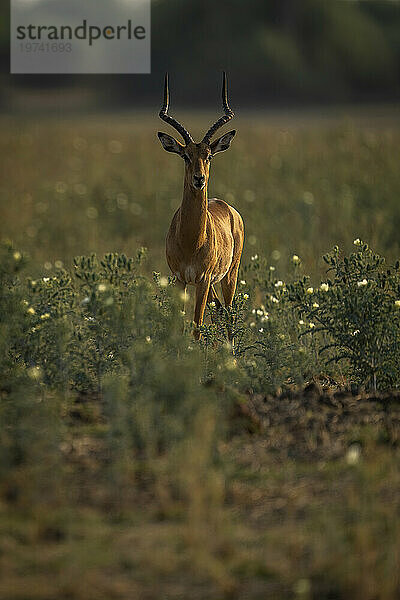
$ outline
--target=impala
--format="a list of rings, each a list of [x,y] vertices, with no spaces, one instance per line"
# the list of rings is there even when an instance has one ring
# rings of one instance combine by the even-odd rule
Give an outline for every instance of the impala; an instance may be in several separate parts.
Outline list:
[[[220,282],[225,305],[230,308],[236,289],[238,272],[244,240],[244,228],[241,216],[234,208],[222,200],[216,198],[208,199],[207,190],[210,171],[210,163],[215,154],[228,149],[236,131],[230,131],[213,141],[211,139],[217,130],[233,118],[234,114],[228,105],[226,76],[223,72],[222,99],[224,115],[211,126],[199,143],[195,143],[190,134],[179,122],[168,114],[169,96],[168,73],[165,77],[163,106],[159,114],[161,119],[173,126],[181,135],[185,143],[181,143],[166,133],[158,132],[158,136],[163,147],[166,151],[178,154],[185,162],[185,171],[182,201],[172,220],[166,239],[166,256],[169,267],[185,291],[187,285],[195,285],[194,335],[197,340],[200,336],[199,328],[202,324],[206,303],[213,302],[220,305],[214,286]]]

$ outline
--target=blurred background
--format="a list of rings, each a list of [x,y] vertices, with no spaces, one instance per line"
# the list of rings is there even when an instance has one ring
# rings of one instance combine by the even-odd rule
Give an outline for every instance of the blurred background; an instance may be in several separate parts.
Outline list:
[[[108,108],[158,105],[162,75],[167,68],[172,74],[174,101],[177,105],[213,107],[219,97],[216,85],[221,70],[226,69],[230,76],[232,95],[237,106],[263,108],[274,104],[287,105],[317,103],[397,101],[399,97],[400,59],[400,2],[390,0],[337,1],[315,0],[221,0],[217,3],[210,0],[152,0],[152,74],[147,76],[11,76],[7,74],[9,62],[9,2],[3,1],[1,11],[0,47],[2,72],[0,108],[4,111],[25,110]]]

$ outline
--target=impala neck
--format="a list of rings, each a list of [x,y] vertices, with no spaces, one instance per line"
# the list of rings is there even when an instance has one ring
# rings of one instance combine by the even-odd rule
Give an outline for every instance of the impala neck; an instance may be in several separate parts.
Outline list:
[[[200,247],[204,244],[206,237],[207,207],[208,206],[207,195],[207,183],[202,190],[196,189],[192,186],[191,181],[192,176],[185,170],[183,197],[180,210],[179,234],[182,244],[189,249],[193,250]]]

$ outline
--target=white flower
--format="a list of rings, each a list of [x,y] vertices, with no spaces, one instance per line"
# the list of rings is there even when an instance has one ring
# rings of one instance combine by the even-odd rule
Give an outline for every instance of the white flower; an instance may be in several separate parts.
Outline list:
[[[310,295],[314,293],[314,289],[313,287],[308,287],[310,288],[307,288],[306,292],[309,296]]]
[[[248,294],[244,294],[243,297],[245,300],[249,299],[249,295]]]
[[[262,316],[263,314],[263,310],[259,309],[258,308],[256,312],[258,316]]]
[[[272,272],[276,270],[276,268],[275,267],[271,265],[269,268],[270,271]]]
[[[159,282],[160,287],[162,287],[164,288],[168,286],[168,278],[166,277],[160,277]]]
[[[256,324],[255,323],[253,320],[251,323],[250,321],[250,327],[253,328],[254,328]]]
[[[147,343],[151,343],[151,337],[150,336],[146,336],[146,338],[145,339]]]
[[[260,333],[264,333],[264,328],[260,328],[259,331]]]
[[[244,286],[245,284],[246,286],[246,281],[244,280],[240,280],[240,285]]]
[[[360,459],[361,455],[361,448],[360,444],[356,443],[353,443],[348,449],[345,457],[347,464],[352,465],[354,465],[358,463]]]
[[[320,290],[324,292],[327,292],[329,289],[329,284],[327,283],[322,283],[320,287]]]
[[[400,300],[396,300],[394,303],[396,308],[400,308]]]
[[[299,325],[304,325],[305,323],[303,319],[299,320]]]
[[[252,311],[252,314],[256,314],[256,309],[252,309],[251,313]]]
[[[292,262],[295,264],[299,264],[300,260],[299,256],[295,254],[292,257]]]
[[[314,308],[319,308],[319,304],[316,302],[314,302],[312,306]]]
[[[358,288],[366,286],[368,283],[367,279],[364,278],[362,281],[357,282],[357,286],[360,287]]]
[[[283,285],[283,281],[280,280],[275,283],[275,287],[283,287],[284,283]]]
[[[273,303],[279,303],[279,301],[275,296],[271,296],[270,299]]]
[[[355,336],[359,334],[360,332],[360,330],[358,329],[356,330],[355,330],[350,334],[353,336]]]
[[[270,316],[266,315],[261,318],[261,322],[265,322],[270,318],[268,317]]]
[[[98,290],[99,292],[103,292],[106,291],[107,287],[106,284],[102,283],[101,282],[98,286]]]
[[[34,308],[33,307],[29,307],[27,310],[28,314],[34,315],[36,312]]]
[[[43,277],[43,282],[47,283],[48,282],[50,281],[50,278],[48,277]]]
[[[209,306],[213,308],[216,306],[216,303],[213,301],[209,303]]]
[[[255,255],[251,257],[251,261],[254,261],[258,259],[258,254],[255,254]]]
[[[358,238],[354,240],[353,243],[356,246],[360,246],[362,243],[362,241]]]

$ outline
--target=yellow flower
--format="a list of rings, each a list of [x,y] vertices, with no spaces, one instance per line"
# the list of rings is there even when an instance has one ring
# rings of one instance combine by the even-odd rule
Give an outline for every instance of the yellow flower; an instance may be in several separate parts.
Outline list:
[[[312,306],[314,308],[319,308],[319,304],[316,302],[314,302]]]
[[[13,257],[15,261],[19,261],[22,257],[21,253],[19,251],[15,251],[13,254]]]
[[[34,308],[33,307],[29,307],[27,310],[28,314],[34,315],[36,312]]]
[[[40,318],[42,319],[40,320],[45,320],[50,318],[50,314],[49,313],[45,313],[43,314],[42,314]]]
[[[106,284],[102,283],[101,282],[98,286],[98,290],[99,292],[103,292],[107,290],[107,288]]]
[[[320,287],[320,290],[324,292],[327,292],[329,289],[329,284],[327,283],[322,283]]]
[[[308,287],[310,288],[307,288],[306,292],[309,296],[310,295],[314,293],[314,291],[313,287]]]
[[[298,264],[300,263],[300,259],[298,255],[294,254],[292,257],[292,261],[294,264]]]
[[[368,283],[367,279],[364,278],[362,281],[357,282],[357,286],[360,287],[365,287]]]
[[[244,294],[243,297],[245,300],[249,299],[249,295],[248,294]]]
[[[395,303],[394,302],[396,308],[400,308],[400,300],[396,300]]]
[[[356,246],[360,246],[362,243],[362,241],[358,238],[354,240],[353,243]]]

